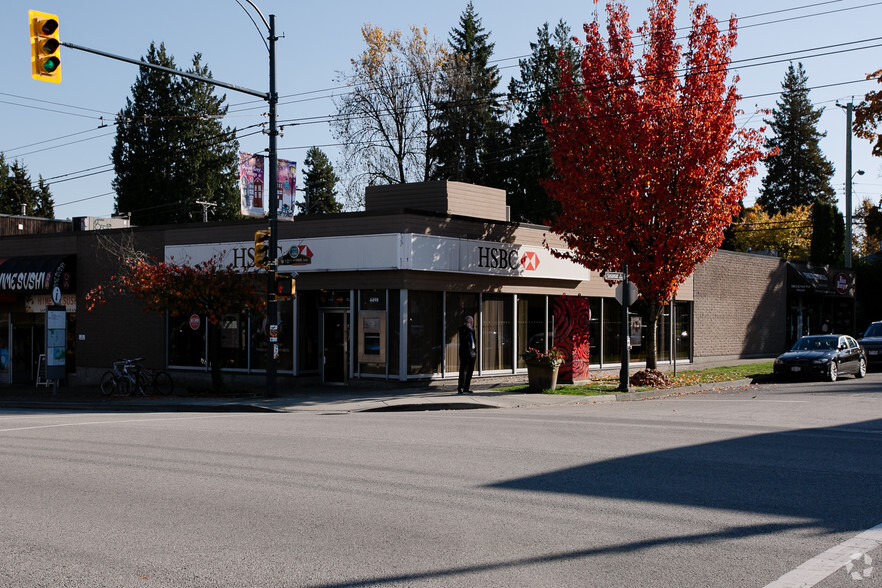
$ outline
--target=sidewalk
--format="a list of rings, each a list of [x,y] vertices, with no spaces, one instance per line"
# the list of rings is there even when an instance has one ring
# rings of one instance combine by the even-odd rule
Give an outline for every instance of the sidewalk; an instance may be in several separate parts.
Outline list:
[[[295,392],[284,391],[274,398],[255,396],[231,398],[173,396],[137,397],[103,397],[93,388],[59,388],[54,394],[51,388],[16,388],[0,389],[0,409],[20,409],[66,411],[136,411],[159,412],[290,412],[339,413],[381,411],[457,410],[487,408],[531,408],[547,406],[589,405],[613,402],[646,400],[714,390],[744,388],[751,384],[750,379],[726,382],[628,393],[614,393],[597,396],[584,396],[503,392],[490,387],[484,389],[476,388],[474,394],[458,395],[454,389],[436,388],[379,388],[367,390],[359,387],[321,387],[299,389]]]

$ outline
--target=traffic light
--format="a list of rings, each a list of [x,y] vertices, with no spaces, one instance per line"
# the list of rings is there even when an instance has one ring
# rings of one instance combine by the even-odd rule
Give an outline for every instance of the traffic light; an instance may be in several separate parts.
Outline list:
[[[30,10],[29,14],[32,57],[32,77],[37,80],[60,83],[61,79],[60,43],[58,33],[59,24],[57,16],[51,14]]]
[[[289,298],[294,296],[295,292],[295,282],[292,276],[293,275],[276,273],[275,276],[275,292],[276,298]]]
[[[270,241],[271,231],[268,229],[256,231],[254,237],[254,262],[255,266],[266,268],[271,267],[268,259],[270,247]]]

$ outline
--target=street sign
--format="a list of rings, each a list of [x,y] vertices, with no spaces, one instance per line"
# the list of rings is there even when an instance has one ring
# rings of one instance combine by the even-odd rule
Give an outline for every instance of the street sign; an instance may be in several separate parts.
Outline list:
[[[628,299],[629,305],[635,302],[639,294],[638,290],[635,284],[631,281],[627,282],[628,290]],[[624,303],[623,302],[624,284],[621,283],[616,286],[614,291],[615,297],[620,304]]]
[[[620,282],[624,280],[624,272],[616,272],[606,271],[603,277],[605,281],[609,281],[616,282]]]

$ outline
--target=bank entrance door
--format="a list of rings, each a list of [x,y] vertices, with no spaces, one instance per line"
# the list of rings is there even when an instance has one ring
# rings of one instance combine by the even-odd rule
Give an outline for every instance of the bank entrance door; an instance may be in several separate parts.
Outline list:
[[[321,325],[323,356],[322,381],[329,384],[345,384],[348,377],[348,361],[349,315],[348,311],[330,311],[326,310],[321,313]]]

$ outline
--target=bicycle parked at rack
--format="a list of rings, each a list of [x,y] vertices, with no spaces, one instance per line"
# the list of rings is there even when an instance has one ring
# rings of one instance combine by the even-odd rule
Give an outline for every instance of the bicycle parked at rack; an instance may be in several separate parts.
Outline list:
[[[113,369],[104,373],[99,382],[99,390],[102,395],[115,395],[128,396],[135,387],[136,383],[135,375],[129,369],[135,364],[126,359],[113,362]]]
[[[143,395],[155,394],[160,395],[168,395],[172,393],[173,389],[173,381],[169,373],[163,370],[154,370],[146,367],[139,363],[135,363],[132,369],[135,375],[136,389]]]
[[[149,369],[139,363],[144,358],[135,358],[133,359],[125,359],[113,362],[113,369],[104,373],[99,383],[99,390],[104,395],[116,395],[127,396],[135,391],[145,396],[152,394],[158,394],[167,395],[172,393],[173,387],[173,381],[170,375],[166,371]]]

